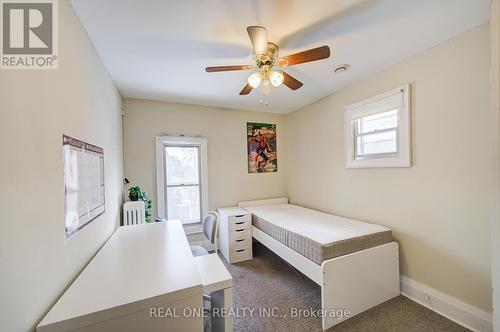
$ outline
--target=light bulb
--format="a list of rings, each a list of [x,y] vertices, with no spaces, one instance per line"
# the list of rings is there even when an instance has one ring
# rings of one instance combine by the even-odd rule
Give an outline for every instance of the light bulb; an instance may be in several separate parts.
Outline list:
[[[277,87],[282,84],[282,83],[284,79],[284,75],[279,71],[272,71],[269,75],[270,82],[271,82],[274,87]]]
[[[257,72],[249,76],[248,80],[248,84],[254,89],[258,87],[261,82],[262,78],[262,76],[261,72]]]

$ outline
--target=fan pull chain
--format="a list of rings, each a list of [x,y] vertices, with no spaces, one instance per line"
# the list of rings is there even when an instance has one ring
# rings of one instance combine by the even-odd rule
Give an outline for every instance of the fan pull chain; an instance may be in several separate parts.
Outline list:
[[[262,87],[259,90],[259,102],[264,105],[267,110],[269,107],[269,102],[267,97],[265,96],[268,95],[264,93]]]
[[[269,108],[269,102],[267,98],[264,98],[264,100],[261,92],[261,95],[259,99],[259,102],[262,104],[264,104],[265,108]]]

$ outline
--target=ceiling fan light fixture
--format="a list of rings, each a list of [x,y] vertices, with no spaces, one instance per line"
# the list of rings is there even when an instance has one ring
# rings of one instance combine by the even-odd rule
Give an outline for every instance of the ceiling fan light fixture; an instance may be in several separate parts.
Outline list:
[[[271,71],[271,72],[269,75],[269,79],[271,83],[274,87],[278,87],[279,86],[283,83],[284,77],[284,75],[279,71]]]
[[[283,70],[273,70],[274,66],[288,67],[310,62],[326,59],[330,57],[330,47],[326,45],[291,54],[281,58],[278,57],[280,49],[278,45],[268,40],[267,35],[267,30],[261,26],[248,26],[247,31],[252,47],[252,55],[255,65],[237,65],[206,67],[205,72],[218,72],[248,70],[257,70],[247,78],[247,82],[238,95],[248,95],[254,88],[260,88],[261,94],[268,94],[273,87],[277,87],[283,84],[287,87],[294,91],[302,87],[303,83],[299,81]],[[337,68],[335,72],[340,73],[341,69]]]
[[[259,86],[262,80],[262,76],[261,72],[256,72],[248,77],[248,83],[251,87],[255,89],[256,88]]]

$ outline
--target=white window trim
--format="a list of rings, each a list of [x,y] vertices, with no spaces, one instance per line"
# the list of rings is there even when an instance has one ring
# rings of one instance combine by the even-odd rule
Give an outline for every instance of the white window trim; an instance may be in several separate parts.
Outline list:
[[[396,167],[411,167],[411,123],[410,100],[410,85],[407,84],[381,94],[350,105],[345,106],[344,122],[345,144],[345,167],[350,168]],[[398,152],[397,156],[379,156],[375,158],[355,159],[355,153],[354,128],[353,121],[359,118],[378,113],[389,109],[382,107],[383,100],[395,95],[401,95],[398,130]]]
[[[207,138],[176,136],[158,136],[155,138],[156,146],[156,161],[157,205],[157,216],[161,218],[166,218],[164,189],[165,183],[165,176],[164,172],[165,166],[164,149],[165,145],[171,144],[182,145],[197,145],[200,149],[200,178],[201,200],[201,209],[202,215],[199,217],[202,219],[209,213],[208,186]],[[200,225],[202,223],[195,223],[193,224],[186,224],[185,227],[195,232],[199,231]]]

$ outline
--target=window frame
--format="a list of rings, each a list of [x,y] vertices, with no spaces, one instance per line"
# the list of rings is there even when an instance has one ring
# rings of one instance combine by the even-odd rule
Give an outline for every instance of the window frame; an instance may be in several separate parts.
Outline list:
[[[198,231],[201,226],[204,216],[208,214],[209,209],[208,186],[208,173],[207,150],[207,139],[198,137],[170,136],[158,136],[155,138],[156,144],[156,176],[157,216],[161,218],[167,218],[167,212],[166,207],[167,201],[165,196],[165,192],[167,188],[165,170],[166,172],[166,162],[165,147],[170,146],[196,146],[199,150],[199,177],[200,197],[200,221],[193,223],[182,223],[187,228],[196,228],[192,231]]]
[[[411,123],[410,100],[410,85],[407,84],[373,97],[345,106],[344,119],[345,153],[345,168],[351,168],[395,167],[411,167]],[[397,153],[385,153],[368,155],[358,158],[357,153],[357,120],[365,117],[390,111],[398,109],[398,121],[396,129],[396,137]],[[373,134],[382,131],[374,131]]]

